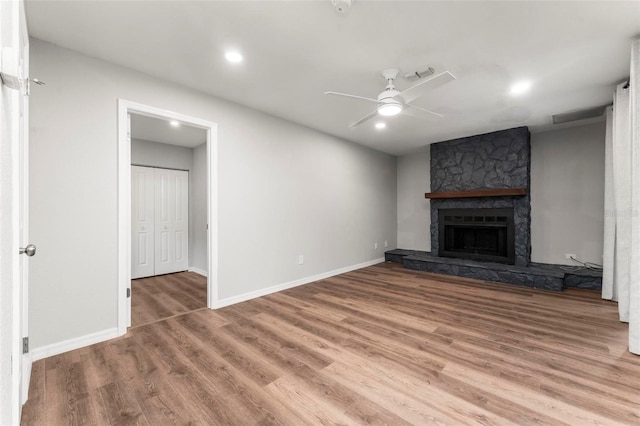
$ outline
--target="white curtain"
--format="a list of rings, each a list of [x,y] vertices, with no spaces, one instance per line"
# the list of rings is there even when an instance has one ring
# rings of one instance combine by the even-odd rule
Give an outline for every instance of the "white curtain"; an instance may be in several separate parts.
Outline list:
[[[604,227],[603,260],[602,298],[611,300],[618,301],[618,296],[617,289],[614,285],[615,253],[616,233],[616,216],[614,190],[613,165],[613,107],[608,107],[606,113],[605,161],[605,182],[604,205]]]
[[[629,347],[631,352],[640,354],[640,116],[640,38],[632,41],[630,81],[616,86],[613,108],[607,111],[607,127],[605,157],[605,215],[602,298],[618,301],[620,321],[629,322]]]
[[[631,241],[629,301],[629,347],[631,352],[640,354],[640,38],[636,38],[632,44],[630,80],[629,92],[630,100],[630,126],[632,153],[632,172]]]

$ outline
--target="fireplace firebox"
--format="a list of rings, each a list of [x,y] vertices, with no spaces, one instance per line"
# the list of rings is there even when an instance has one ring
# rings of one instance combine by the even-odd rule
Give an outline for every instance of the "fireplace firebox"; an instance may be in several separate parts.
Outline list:
[[[439,235],[439,256],[515,264],[514,212],[512,208],[491,209],[486,207],[478,209],[439,209],[438,213]]]

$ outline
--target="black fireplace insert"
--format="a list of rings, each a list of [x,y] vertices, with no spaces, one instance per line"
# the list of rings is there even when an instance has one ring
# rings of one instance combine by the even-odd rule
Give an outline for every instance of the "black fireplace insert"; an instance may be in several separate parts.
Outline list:
[[[480,209],[442,209],[438,210],[439,218],[439,256],[515,264],[514,216],[512,208],[491,209],[482,208]]]

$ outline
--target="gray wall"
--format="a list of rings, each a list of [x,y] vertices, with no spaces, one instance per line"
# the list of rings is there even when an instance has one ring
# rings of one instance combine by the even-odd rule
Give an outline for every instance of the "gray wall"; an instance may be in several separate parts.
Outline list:
[[[397,157],[397,209],[398,223],[397,228],[399,248],[425,251],[429,251],[431,246],[430,223],[430,201],[424,198],[424,194],[430,191],[430,150],[428,146],[418,151],[410,154]]]
[[[565,253],[577,254],[578,260],[602,264],[604,215],[604,167],[605,121],[592,124],[532,134],[531,202],[532,206],[532,260],[537,262],[563,264],[576,264],[565,259]]]
[[[191,171],[193,167],[193,149],[185,147],[172,145],[137,139],[132,134],[131,147],[131,163],[134,165],[140,165],[164,168],[186,170]]]
[[[122,98],[208,120],[218,123],[218,163],[215,168],[218,178],[219,299],[229,298],[382,258],[386,239],[392,246],[396,244],[396,158],[250,109],[32,38],[31,51],[31,72],[48,83],[31,94],[31,240],[39,246],[39,255],[31,270],[30,321],[34,348],[113,329],[117,326],[117,179],[117,98]],[[305,255],[304,266],[296,264],[299,254]]]
[[[604,156],[605,122],[597,123],[531,134],[531,197],[532,261],[542,263],[575,264],[565,259],[565,253],[577,254],[579,260],[601,264],[602,256],[604,197]],[[424,192],[429,192],[429,155],[423,149],[397,158],[398,188],[398,247],[403,248],[430,251],[429,229],[431,221],[429,217],[429,207],[424,200]]]
[[[206,235],[207,194],[206,175],[206,143],[196,149],[142,140],[131,138],[131,161],[133,165],[138,165],[185,170],[189,171],[189,267],[195,267],[201,272],[206,272],[208,264],[206,258],[207,254]],[[197,149],[200,149],[200,155],[196,156]],[[201,221],[196,223],[196,219]]]
[[[192,157],[193,169],[192,176],[193,178],[192,193],[193,206],[190,217],[190,226],[192,230],[190,237],[190,266],[203,271],[208,271],[207,246],[207,160],[206,154],[207,152],[206,144],[202,144],[192,150],[193,158]]]

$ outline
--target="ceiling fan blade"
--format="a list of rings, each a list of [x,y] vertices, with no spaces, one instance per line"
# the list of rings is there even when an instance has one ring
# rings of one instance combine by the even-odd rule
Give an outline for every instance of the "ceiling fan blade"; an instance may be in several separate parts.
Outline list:
[[[412,104],[407,104],[405,105],[411,108],[416,109],[429,114],[436,117],[441,118],[445,117],[444,116],[444,115],[425,109]]]
[[[325,91],[325,95],[333,95],[352,98],[366,101],[371,102],[378,103],[380,102],[376,99],[370,98],[354,95],[330,91],[326,92]]]
[[[365,122],[378,115],[378,114],[377,110],[374,110],[374,111],[363,117],[359,120],[355,122],[350,125],[351,128],[354,128]]]
[[[456,79],[454,75],[447,71],[446,71],[430,77],[399,93],[399,95],[408,103],[418,98],[423,95],[425,91],[434,89]]]

